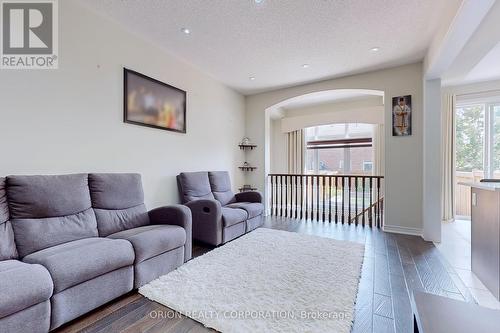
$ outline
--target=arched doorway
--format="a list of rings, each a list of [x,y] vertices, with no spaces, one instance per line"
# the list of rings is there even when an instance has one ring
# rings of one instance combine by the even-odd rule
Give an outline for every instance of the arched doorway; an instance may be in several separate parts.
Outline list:
[[[370,145],[363,145],[359,146],[371,146],[372,136],[376,144],[379,158],[376,174],[384,175],[384,166],[383,157],[385,153],[384,142],[384,92],[379,90],[355,89],[335,89],[304,94],[287,99],[268,107],[265,111],[265,175],[280,173],[285,174],[291,172],[289,166],[287,170],[285,161],[287,153],[290,154],[290,148],[284,148],[281,140],[293,131],[299,131],[306,128],[310,129],[314,126],[322,126],[338,127],[342,124],[356,124],[364,124],[365,129],[372,126],[380,130],[370,136]],[[272,195],[270,186],[266,186],[266,202],[269,210]],[[338,170],[330,173],[323,170],[321,174],[338,174]],[[341,147],[349,154],[352,148]],[[325,178],[320,186],[325,186],[326,180]],[[303,173],[293,169],[294,174]],[[348,142],[353,142],[360,139],[352,139]],[[352,178],[357,183],[359,178]],[[360,175],[359,182],[364,181]],[[329,148],[317,146],[313,148]]]

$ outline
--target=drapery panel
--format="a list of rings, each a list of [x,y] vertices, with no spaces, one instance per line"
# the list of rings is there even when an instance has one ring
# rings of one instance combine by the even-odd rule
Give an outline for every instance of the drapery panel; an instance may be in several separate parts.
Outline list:
[[[300,174],[304,173],[305,169],[305,133],[304,129],[293,131],[287,133],[287,144],[288,174]]]
[[[442,177],[442,221],[452,221],[455,217],[455,116],[456,96],[452,94],[444,94],[442,102],[442,154],[443,158],[441,167]]]

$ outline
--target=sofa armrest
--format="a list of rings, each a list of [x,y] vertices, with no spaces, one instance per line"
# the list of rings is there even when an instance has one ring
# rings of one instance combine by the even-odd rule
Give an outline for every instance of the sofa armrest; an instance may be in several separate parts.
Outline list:
[[[263,198],[261,193],[257,191],[244,191],[246,192],[242,192],[235,194],[236,201],[239,202],[250,202],[261,203],[263,202]]]
[[[186,233],[185,253],[184,258],[185,262],[192,258],[192,215],[190,209],[182,205],[170,205],[157,208],[149,211],[149,216],[151,224],[162,224],[177,225],[184,228]]]
[[[202,199],[191,201],[185,204],[191,211],[193,218],[193,238],[215,246],[222,244],[222,208],[219,201],[211,199]]]

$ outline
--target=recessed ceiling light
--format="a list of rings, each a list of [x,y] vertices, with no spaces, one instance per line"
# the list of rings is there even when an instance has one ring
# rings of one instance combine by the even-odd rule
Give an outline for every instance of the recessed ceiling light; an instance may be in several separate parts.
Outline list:
[[[376,52],[380,51],[380,47],[374,47],[369,50],[372,52]]]
[[[263,2],[265,0],[254,0],[255,2],[255,3],[259,4]]]
[[[252,81],[256,79],[255,77],[251,76],[248,78]]]
[[[300,67],[304,68],[308,68],[311,66],[308,64],[302,64],[302,66]]]
[[[181,31],[185,34],[190,34],[191,33],[190,29],[186,28],[182,28]]]

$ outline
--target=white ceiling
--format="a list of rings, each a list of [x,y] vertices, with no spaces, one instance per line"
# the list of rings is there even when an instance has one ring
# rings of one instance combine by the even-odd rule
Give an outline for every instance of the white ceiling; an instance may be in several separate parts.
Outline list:
[[[136,33],[159,45],[172,54],[199,68],[220,81],[245,94],[250,94],[283,87],[418,61],[423,58],[434,34],[443,22],[442,18],[456,11],[462,0],[286,0],[264,0],[259,4],[252,0],[91,0],[79,0],[84,4],[115,20]],[[180,31],[186,27],[193,33],[186,35]],[[379,52],[369,51],[374,46],[381,48]],[[304,63],[310,64],[310,68],[301,68]],[[248,80],[252,75],[256,80]]]
[[[500,1],[496,1],[491,8],[480,24],[469,39],[457,57],[444,74],[442,80],[443,85],[458,85],[491,80],[500,79]]]
[[[464,82],[471,82],[484,81],[496,79],[500,79],[500,42],[495,47],[482,58],[478,64],[472,68],[470,72],[466,74]]]

